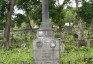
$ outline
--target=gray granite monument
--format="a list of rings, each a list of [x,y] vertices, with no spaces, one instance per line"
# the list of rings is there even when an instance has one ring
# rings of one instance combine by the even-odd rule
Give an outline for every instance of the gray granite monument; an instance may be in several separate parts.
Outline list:
[[[34,64],[60,64],[60,56],[59,49],[60,51],[59,47],[60,49],[59,44],[59,40],[53,37],[51,25],[49,23],[49,13],[48,0],[42,0],[42,22],[40,28],[37,32],[37,39],[33,41],[33,52]]]

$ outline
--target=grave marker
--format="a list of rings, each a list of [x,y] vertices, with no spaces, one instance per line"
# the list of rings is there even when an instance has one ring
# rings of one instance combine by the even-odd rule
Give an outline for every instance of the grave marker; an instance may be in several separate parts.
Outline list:
[[[40,28],[37,33],[37,39],[33,41],[33,52],[34,64],[60,64],[60,57],[59,54],[60,56],[59,49],[60,51],[59,47],[60,49],[59,44],[59,40],[53,37],[52,33],[52,29],[49,23],[49,13],[48,4],[48,0],[43,0],[42,3],[42,22]]]

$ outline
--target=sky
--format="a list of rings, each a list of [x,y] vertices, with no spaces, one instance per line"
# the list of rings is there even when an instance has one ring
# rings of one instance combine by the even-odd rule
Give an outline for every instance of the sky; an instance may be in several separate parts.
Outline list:
[[[14,9],[14,13],[18,14],[18,13],[22,14],[26,13],[24,11],[20,9],[18,11],[18,9],[15,5]]]
[[[76,7],[75,1],[73,0],[70,1],[72,2],[71,5],[72,7]],[[64,0],[59,0],[60,2],[60,4],[62,4]]]

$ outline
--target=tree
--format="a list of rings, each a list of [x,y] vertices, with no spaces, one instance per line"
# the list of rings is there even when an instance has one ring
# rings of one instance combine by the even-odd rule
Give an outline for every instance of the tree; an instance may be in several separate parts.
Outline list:
[[[64,22],[67,23],[65,22],[69,23],[69,26],[68,27],[69,33],[72,33],[72,29],[73,25],[72,27],[71,23],[75,23],[76,19],[76,15],[73,8],[69,8],[71,9],[66,9],[65,11],[65,15]]]
[[[17,5],[18,9],[21,9],[25,11],[26,12],[25,15],[35,22],[39,27],[42,21],[42,5],[40,0],[27,0],[29,1],[23,0],[18,0],[18,4]],[[49,0],[49,11],[50,13],[49,14],[50,18],[53,17],[53,13],[56,11],[54,11],[56,6],[55,7],[56,0]],[[56,15],[55,14],[55,16],[56,16]]]
[[[81,8],[80,6],[78,13],[82,18],[85,23],[86,21],[86,24],[87,28],[91,27],[91,31],[93,35],[93,1],[92,0],[88,2],[87,2],[83,0],[83,3],[81,4],[83,4]],[[89,29],[88,31],[88,35],[87,42],[87,46],[90,46],[90,42],[89,37],[90,37],[89,33]]]
[[[91,24],[92,34],[93,32],[93,19],[92,21],[93,15],[93,2],[89,3],[91,2],[88,2],[84,1],[83,4],[83,6],[79,8],[79,11],[78,12],[82,18],[84,22],[86,22],[87,27],[89,27]]]
[[[6,7],[7,5],[5,0],[0,0],[0,29],[4,29],[3,28],[5,24],[5,22],[6,16],[5,18],[6,12]]]
[[[19,28],[23,22],[27,22],[26,16],[23,14],[18,13],[17,15],[16,13],[14,20],[13,19],[13,24],[16,24]]]
[[[55,10],[54,8],[51,14],[51,16],[52,22],[59,26],[59,29],[60,31],[63,24],[63,22],[64,14],[62,10],[63,10],[63,7],[61,6],[57,7],[55,7]]]
[[[27,0],[29,1],[23,0],[18,0],[17,6],[19,10],[20,9],[21,9],[25,11],[26,12],[25,15],[30,18],[27,19],[31,18],[29,19],[34,20],[35,23],[40,26],[40,25],[42,21],[42,8],[40,0]],[[60,26],[60,29],[63,21],[64,12],[62,11],[64,6],[65,6],[65,4],[69,3],[67,2],[71,0],[64,0],[64,3],[61,5],[54,5],[56,4],[56,0],[49,0],[49,13],[50,11],[49,15],[52,21],[53,22],[58,25]],[[59,3],[59,2],[58,1],[58,3]],[[59,12],[59,13],[58,14],[58,12]]]
[[[63,23],[64,25],[64,18],[65,14],[63,8],[64,10],[64,6],[71,0],[64,0],[63,4],[60,5],[59,2],[59,0],[57,0],[58,2],[59,3],[55,6],[53,6],[55,7],[49,10],[53,11],[49,13],[51,13],[50,17],[52,20],[52,22],[58,26],[59,26],[59,29],[61,32],[62,28],[61,30]]]
[[[17,8],[20,9],[24,10],[25,12],[24,16],[25,14],[25,18],[29,19],[25,22],[28,23],[32,31],[32,27],[30,22],[32,21],[30,20],[34,20],[34,22],[38,25],[40,25],[41,20],[42,18],[41,19],[42,13],[41,3],[40,0],[27,0],[29,1],[23,0],[18,0],[17,3]]]
[[[7,1],[7,6],[8,4],[7,8],[7,12],[6,16],[7,14],[6,21],[4,32],[4,45],[8,50],[10,42],[9,39],[10,33],[10,29],[12,22],[12,16],[15,3],[15,0],[11,0]]]

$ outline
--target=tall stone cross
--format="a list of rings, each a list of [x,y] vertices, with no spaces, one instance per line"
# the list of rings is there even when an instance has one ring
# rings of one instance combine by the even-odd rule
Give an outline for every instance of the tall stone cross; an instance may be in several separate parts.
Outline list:
[[[34,64],[60,64],[60,60],[59,45],[59,40],[57,40],[57,39],[53,37],[51,25],[49,23],[49,11],[48,0],[42,0],[42,22],[40,28],[37,32],[37,39],[33,41],[33,54]]]

